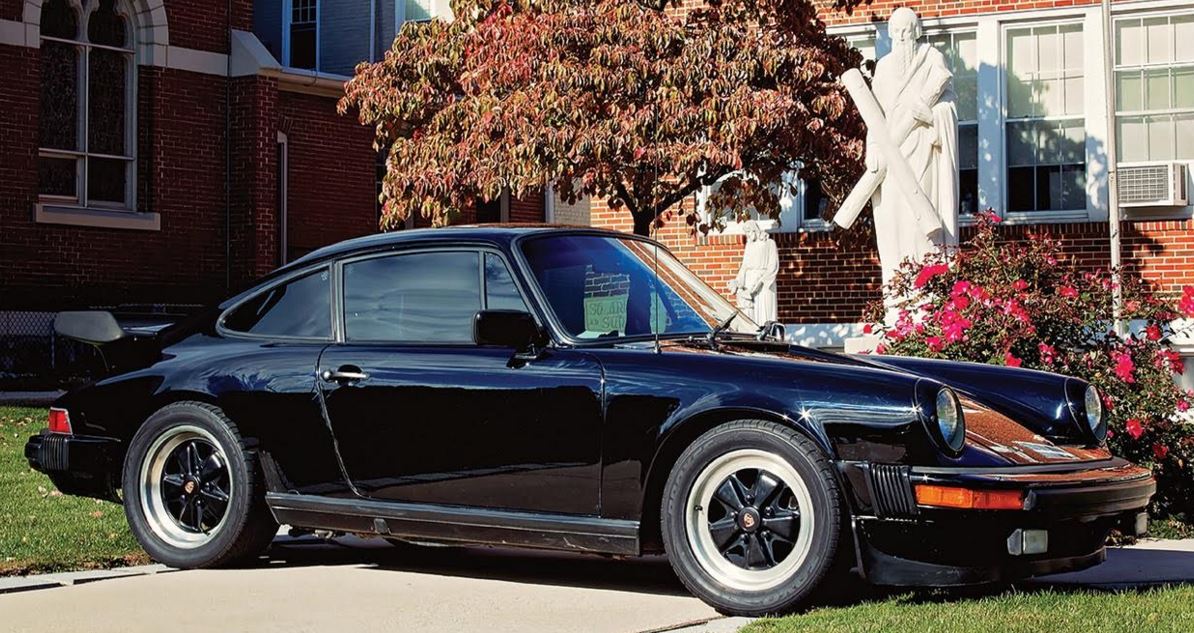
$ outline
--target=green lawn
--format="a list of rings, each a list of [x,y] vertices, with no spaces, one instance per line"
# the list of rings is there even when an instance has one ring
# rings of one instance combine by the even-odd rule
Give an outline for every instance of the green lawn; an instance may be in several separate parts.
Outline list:
[[[149,562],[130,533],[121,506],[108,502],[63,495],[55,489],[47,477],[29,468],[22,452],[27,438],[46,425],[47,410],[39,408],[0,407],[0,576],[42,572],[117,566]]]
[[[804,613],[776,619],[762,619],[747,625],[739,633],[860,633],[864,632],[967,633],[1097,633],[1115,631],[1182,632],[1194,631],[1194,586],[1185,586],[1118,592],[1047,590],[1022,592],[1012,591],[969,599],[939,591],[915,593],[850,606],[817,608]]]

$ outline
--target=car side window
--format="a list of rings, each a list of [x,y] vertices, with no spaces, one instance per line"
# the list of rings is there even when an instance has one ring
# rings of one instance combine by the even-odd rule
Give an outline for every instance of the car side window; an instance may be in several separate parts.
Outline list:
[[[265,336],[293,337],[331,339],[331,319],[329,273],[326,268],[283,284],[278,285],[253,297],[229,313],[223,321],[223,326],[231,331]]]
[[[506,265],[500,256],[493,253],[484,253],[486,309],[495,309],[529,311]]]
[[[344,322],[345,338],[350,341],[372,341],[473,343],[473,318],[482,306],[480,252],[461,251],[416,253],[373,258],[346,263],[343,267]]]

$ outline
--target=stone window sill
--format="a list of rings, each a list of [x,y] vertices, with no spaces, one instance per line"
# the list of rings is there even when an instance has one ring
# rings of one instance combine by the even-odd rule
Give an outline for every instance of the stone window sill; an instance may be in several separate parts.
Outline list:
[[[156,213],[146,213],[93,208],[88,208],[57,204],[42,203],[35,205],[34,218],[36,223],[80,226],[87,227],[133,230],[160,231],[160,215]]]

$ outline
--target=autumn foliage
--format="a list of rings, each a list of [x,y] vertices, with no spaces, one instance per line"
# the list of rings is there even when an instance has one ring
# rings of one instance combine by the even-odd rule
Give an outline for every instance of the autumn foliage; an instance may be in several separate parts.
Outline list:
[[[844,197],[861,168],[863,126],[838,80],[842,72],[861,63],[861,56],[838,37],[828,35],[811,0],[717,0],[683,11],[677,3],[615,0],[453,0],[454,20],[406,23],[381,62],[359,65],[339,106],[375,129],[377,146],[388,151],[383,189],[383,228],[393,227],[412,214],[420,214],[438,225],[447,224],[479,199],[494,199],[505,189],[515,196],[532,195],[550,184],[567,201],[586,195],[605,199],[632,214],[636,232],[645,233],[658,216],[703,186],[725,178],[716,208],[727,217],[751,208],[778,216],[781,175],[803,164],[804,176],[819,179],[831,199]]]
[[[1184,370],[1180,357],[1170,346],[1175,318],[1194,318],[1194,288],[1186,287],[1176,302],[1166,299],[1133,274],[1122,274],[1123,318],[1130,326],[1124,335],[1116,333],[1112,316],[1113,278],[1109,269],[1082,271],[1062,256],[1059,242],[1042,234],[1020,241],[1000,240],[997,215],[981,214],[975,236],[959,252],[935,254],[918,263],[907,262],[885,292],[903,298],[898,322],[878,329],[883,338],[881,353],[975,361],[1044,370],[1084,378],[1099,388],[1108,417],[1112,452],[1152,467],[1160,485],[1152,507],[1155,514],[1194,520],[1194,430],[1189,413],[1194,395],[1181,390],[1173,379]],[[883,306],[874,306],[875,316],[882,315]]]

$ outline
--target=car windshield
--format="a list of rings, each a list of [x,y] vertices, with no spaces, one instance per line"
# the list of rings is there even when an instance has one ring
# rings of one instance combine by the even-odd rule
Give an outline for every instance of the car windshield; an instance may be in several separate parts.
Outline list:
[[[555,318],[569,335],[578,339],[684,334],[706,334],[735,314],[726,331],[755,334],[759,327],[665,250],[652,243],[637,239],[585,234],[559,234],[532,238],[523,243],[522,250]],[[656,253],[658,257],[658,278],[655,273]]]

